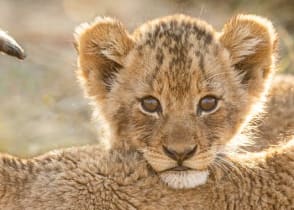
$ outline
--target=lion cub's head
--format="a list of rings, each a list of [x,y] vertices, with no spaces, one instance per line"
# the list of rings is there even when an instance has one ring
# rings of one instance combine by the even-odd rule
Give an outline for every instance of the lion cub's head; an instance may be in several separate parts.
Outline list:
[[[252,15],[240,15],[233,18],[225,25],[221,33],[217,33],[211,26],[200,20],[182,15],[175,15],[151,21],[141,26],[131,35],[119,21],[109,18],[99,18],[89,24],[83,24],[77,28],[76,39],[76,46],[79,53],[78,62],[78,76],[87,94],[92,100],[101,122],[106,128],[105,132],[109,134],[107,140],[115,147],[127,146],[141,151],[147,161],[168,185],[175,188],[189,188],[205,183],[208,175],[208,166],[212,164],[218,152],[237,134],[266,88],[266,83],[273,69],[276,44],[276,37],[274,29],[268,20]]]

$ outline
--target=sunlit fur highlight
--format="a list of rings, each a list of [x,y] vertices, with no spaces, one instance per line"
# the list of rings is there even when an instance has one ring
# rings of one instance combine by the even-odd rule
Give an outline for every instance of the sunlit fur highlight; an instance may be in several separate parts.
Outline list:
[[[97,111],[95,118],[106,125],[101,131],[106,130],[103,141],[109,146],[105,149],[102,145],[64,149],[29,159],[21,159],[0,153],[0,209],[56,209],[60,210],[75,209],[104,209],[115,210],[122,209],[141,210],[200,209],[204,210],[211,209],[219,210],[228,209],[294,209],[294,138],[282,138],[286,142],[258,153],[233,153],[241,145],[236,141],[231,145],[232,139],[239,140],[238,130],[246,120],[237,121],[237,131],[228,136],[229,131],[218,129],[218,133],[227,136],[226,141],[217,141],[207,144],[205,132],[211,128],[218,128],[214,121],[210,121],[209,126],[196,127],[204,132],[195,154],[183,163],[193,169],[182,171],[161,170],[176,166],[175,161],[166,157],[160,149],[163,143],[176,149],[182,149],[195,144],[189,137],[194,136],[190,129],[201,123],[183,123],[190,120],[186,113],[189,109],[178,109],[176,119],[186,116],[178,122],[166,122],[170,130],[157,123],[162,119],[159,113],[156,118],[140,111],[137,104],[127,103],[138,93],[126,85],[133,82],[131,77],[124,83],[127,76],[134,76],[136,80],[140,79],[139,74],[120,76],[129,69],[120,65],[128,63],[132,67],[131,51],[124,60],[124,50],[133,49],[128,44],[132,38],[123,30],[122,25],[115,22],[102,19],[93,23],[95,30],[91,31],[91,24],[85,26],[86,33],[84,38],[90,42],[76,44],[81,56],[80,63],[83,68],[77,71],[88,95]],[[262,89],[272,69],[256,69],[249,61],[264,59],[265,64],[272,63],[264,51],[257,59],[259,41],[247,44],[251,48],[253,44],[256,49],[255,53],[246,49],[239,55],[243,56],[256,55],[232,71],[237,71],[250,66],[254,77],[246,71],[238,74],[235,82],[245,84],[240,86],[241,90],[227,87],[229,93],[242,92],[241,96],[252,100],[252,105],[263,93]],[[232,19],[236,24],[233,31],[242,28],[241,32],[246,34],[246,27],[263,29],[271,26],[267,20],[251,15],[241,16]],[[291,103],[293,90],[283,81],[277,87],[282,96],[278,99],[279,105],[288,105],[291,109]],[[220,78],[221,73],[215,73],[207,78],[216,78],[217,83],[226,86],[231,77]],[[177,85],[165,89],[165,94],[181,91],[180,84],[170,78]],[[278,120],[273,115],[269,118],[282,124],[281,119],[285,113],[279,113]],[[137,81],[138,89],[144,87],[148,89],[149,83]],[[213,114],[225,110],[226,99]],[[240,57],[232,54],[232,49],[226,45],[232,59],[236,58],[241,62]],[[118,36],[107,39],[109,30]],[[231,120],[230,117],[222,117],[223,124]],[[291,119],[286,116],[286,125],[291,126]],[[98,35],[102,40],[90,41]],[[114,88],[113,84],[120,92],[119,98]],[[230,115],[235,114],[238,110],[231,110]],[[247,113],[239,111],[245,119]],[[262,139],[265,143],[268,139],[264,135]],[[253,108],[247,107],[248,115]],[[168,101],[162,100],[165,108]],[[116,42],[122,38],[127,39],[122,42]],[[249,20],[249,26],[242,21]],[[183,141],[177,142],[174,136]],[[258,77],[260,71],[265,75]],[[170,132],[174,135],[166,135],[160,136]],[[235,38],[227,35],[228,40]],[[119,66],[112,62],[121,62]],[[224,71],[229,77],[230,71]],[[278,110],[269,110],[271,114]],[[210,117],[209,113],[201,116]],[[109,71],[101,75],[105,69]],[[176,106],[180,102],[174,100]],[[229,98],[236,104],[233,97]],[[255,93],[253,87],[258,87]],[[190,91],[183,91],[183,95]],[[275,101],[277,97],[270,97]],[[193,115],[193,119],[200,116]],[[156,132],[156,128],[163,132]],[[205,64],[200,62],[199,67]],[[250,101],[246,100],[248,107]],[[116,114],[111,116],[111,111]],[[105,56],[114,60],[108,60]],[[265,38],[266,34],[260,37]]]
[[[268,84],[274,71],[277,45],[277,37],[271,22],[264,18],[257,17],[253,15],[240,15],[234,17],[226,23],[221,32],[215,31],[212,26],[201,20],[183,15],[174,15],[150,21],[137,28],[131,35],[118,20],[109,18],[98,18],[90,23],[82,24],[76,31],[76,47],[79,54],[77,76],[83,87],[87,96],[91,99],[99,124],[104,124],[100,133],[104,133],[108,136],[103,138],[111,148],[123,150],[132,149],[140,151],[153,169],[163,177],[170,177],[164,179],[169,186],[189,187],[204,183],[208,175],[199,176],[200,172],[208,170],[210,166],[224,154],[236,152],[242,145],[246,145],[246,138],[242,138],[239,134],[256,113],[262,110],[263,99],[268,88]],[[196,146],[197,150],[194,155],[181,164],[190,170],[178,172],[172,170],[178,163],[167,156],[162,150],[164,145],[179,153]],[[157,98],[161,105],[161,113],[150,113],[143,111],[140,105],[140,99],[149,96]],[[211,113],[200,112],[197,106],[200,100],[207,95],[212,95],[220,99],[217,106]],[[190,181],[192,176],[201,181],[193,183]],[[179,180],[183,180],[183,185],[179,184]],[[175,173],[174,177],[169,175]]]

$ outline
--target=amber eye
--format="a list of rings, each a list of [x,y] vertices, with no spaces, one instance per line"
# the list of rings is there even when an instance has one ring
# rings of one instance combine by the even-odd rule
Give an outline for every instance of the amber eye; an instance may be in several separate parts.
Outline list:
[[[161,109],[160,102],[155,98],[151,96],[150,96],[143,98],[141,101],[141,105],[143,109],[147,112],[153,113],[159,111]]]
[[[216,97],[212,96],[206,96],[202,98],[199,103],[199,108],[202,110],[200,111],[208,112],[212,111],[217,107],[218,99]]]

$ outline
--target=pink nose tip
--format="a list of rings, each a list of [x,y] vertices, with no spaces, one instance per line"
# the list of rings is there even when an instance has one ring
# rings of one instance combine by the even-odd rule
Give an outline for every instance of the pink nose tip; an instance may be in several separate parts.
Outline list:
[[[181,165],[183,161],[188,159],[192,157],[195,153],[197,150],[197,145],[196,145],[192,148],[186,149],[182,152],[179,152],[168,147],[163,145],[163,152],[170,158],[178,162],[179,165]]]

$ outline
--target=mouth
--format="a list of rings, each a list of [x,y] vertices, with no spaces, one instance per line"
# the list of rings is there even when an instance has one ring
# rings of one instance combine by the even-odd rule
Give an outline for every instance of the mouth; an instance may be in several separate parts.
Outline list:
[[[163,171],[161,172],[172,171],[185,171],[192,170],[194,169],[184,166],[175,166],[177,167],[170,168]]]

